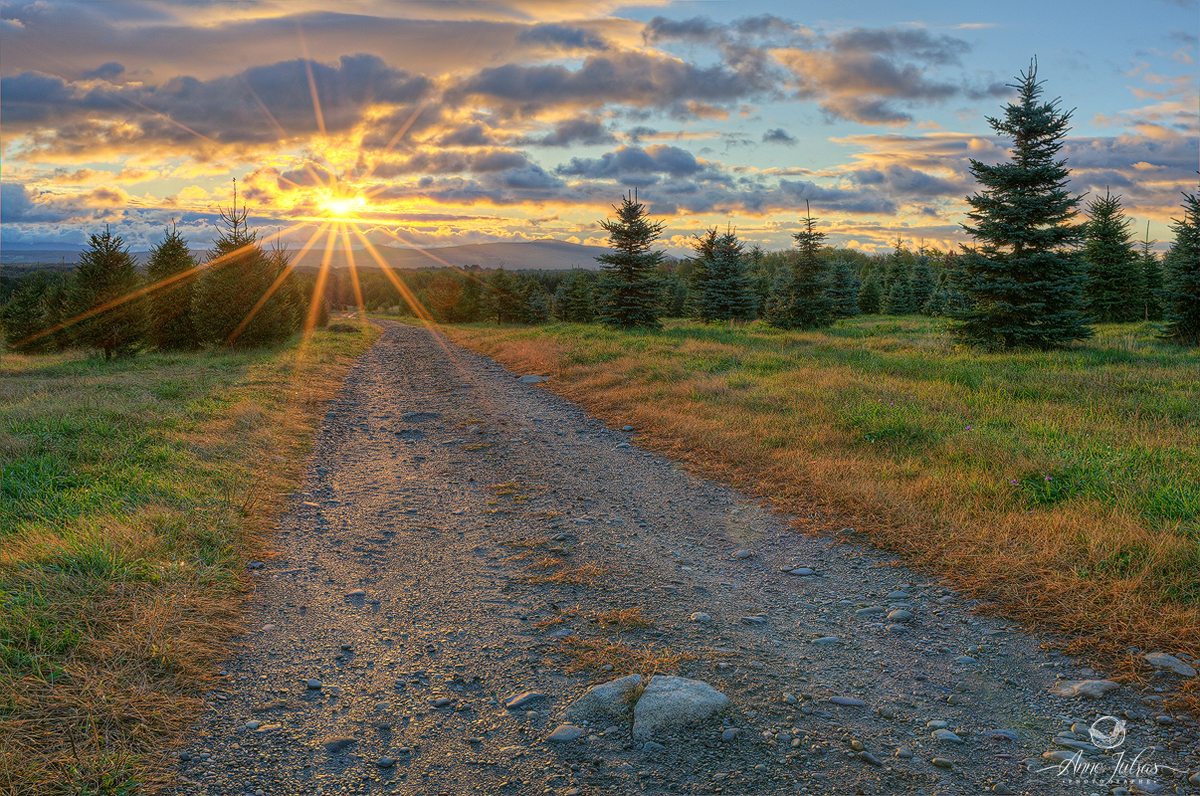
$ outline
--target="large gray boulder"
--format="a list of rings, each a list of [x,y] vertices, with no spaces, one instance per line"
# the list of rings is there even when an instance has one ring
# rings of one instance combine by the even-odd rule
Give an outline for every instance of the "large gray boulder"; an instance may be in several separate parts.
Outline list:
[[[634,708],[633,737],[639,740],[644,740],[691,723],[706,720],[730,704],[729,698],[704,682],[673,676],[656,675],[650,681]]]
[[[641,674],[631,674],[590,688],[578,699],[566,708],[562,717],[568,721],[582,721],[592,718],[599,718],[626,721],[632,711],[636,693],[642,682]]]
[[[1195,677],[1198,671],[1192,666],[1179,659],[1172,655],[1161,652],[1154,652],[1143,655],[1143,657],[1146,662],[1157,669],[1168,670],[1185,677]]]

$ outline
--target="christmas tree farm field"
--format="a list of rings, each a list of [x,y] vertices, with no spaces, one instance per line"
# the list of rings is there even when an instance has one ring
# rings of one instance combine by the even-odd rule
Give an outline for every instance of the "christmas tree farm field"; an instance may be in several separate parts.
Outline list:
[[[0,647],[0,793],[94,794],[155,792],[167,770],[169,743],[201,707],[199,696],[211,683],[239,623],[249,561],[264,556],[265,537],[282,497],[298,480],[323,402],[336,392],[348,367],[377,335],[369,328],[353,335],[319,331],[307,341],[235,352],[155,353],[108,361],[76,351],[36,356],[5,354],[0,365]]]
[[[1151,324],[1099,325],[1094,338],[1059,351],[988,353],[958,344],[930,318],[875,316],[845,320],[821,331],[780,331],[757,324],[735,328],[672,320],[659,333],[565,324],[537,328],[449,327],[452,340],[495,357],[516,371],[551,376],[545,386],[601,415],[614,426],[634,425],[637,445],[657,449],[752,493],[794,516],[801,530],[848,535],[869,542],[948,579],[982,603],[1030,625],[1060,631],[1093,651],[1126,660],[1129,676],[1138,673],[1132,648],[1200,653],[1200,359],[1195,352],[1158,341]]]

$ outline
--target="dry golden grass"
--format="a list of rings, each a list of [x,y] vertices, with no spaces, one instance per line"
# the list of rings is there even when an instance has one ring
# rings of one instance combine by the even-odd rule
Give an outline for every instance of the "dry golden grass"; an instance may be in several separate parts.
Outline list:
[[[607,576],[609,570],[592,563],[588,563],[575,567],[551,572],[547,571],[526,574],[522,578],[525,582],[533,584],[579,585],[594,588]],[[554,560],[553,564],[561,564],[561,561]],[[546,567],[537,567],[542,570]]]
[[[495,357],[516,371],[551,374],[546,386],[614,424],[632,423],[640,433],[639,443],[683,460],[707,475],[731,482],[795,517],[799,531],[834,534],[853,526],[854,535],[953,580],[968,595],[1028,625],[1063,631],[1137,675],[1138,665],[1125,648],[1158,649],[1200,655],[1200,496],[1200,388],[1195,377],[1200,356],[1155,342],[1144,327],[1102,327],[1096,340],[1065,352],[985,355],[955,346],[924,319],[869,318],[843,322],[829,332],[789,333],[752,326],[734,331],[674,322],[662,333],[622,333],[591,326],[562,325],[522,330],[477,326],[448,329],[455,342]]]
[[[607,611],[597,614],[593,617],[600,626],[605,629],[612,627],[621,630],[643,629],[653,627],[654,623],[643,615],[642,608],[627,608]]]
[[[680,663],[696,658],[690,653],[649,645],[639,648],[631,647],[619,638],[607,638],[587,639],[576,636],[570,636],[560,640],[559,652],[565,658],[565,671],[571,673],[582,671],[596,672],[604,670],[620,673],[639,673],[648,678],[656,674],[670,674],[676,672]]]
[[[6,500],[0,539],[0,795],[153,793],[165,788],[172,774],[166,751],[201,708],[198,698],[240,624],[246,562],[270,555],[264,548],[284,493],[295,483],[324,402],[334,395],[348,366],[376,335],[314,338],[299,357],[296,347],[268,354],[151,356],[101,367],[71,354],[54,357],[5,356],[0,375],[0,404],[5,410],[3,463],[18,489],[33,455],[42,467],[83,473],[92,491],[53,481]],[[89,496],[98,490],[115,498],[101,501]]]

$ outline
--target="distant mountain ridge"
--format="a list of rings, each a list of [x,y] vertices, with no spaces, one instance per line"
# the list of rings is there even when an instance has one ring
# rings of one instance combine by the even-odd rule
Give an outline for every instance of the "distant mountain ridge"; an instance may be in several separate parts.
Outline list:
[[[451,266],[461,268],[476,265],[484,269],[505,268],[509,270],[540,270],[599,269],[595,258],[610,251],[605,247],[590,246],[550,239],[536,241],[488,243],[425,249],[417,249],[376,246],[375,251],[389,268],[404,269]],[[70,265],[78,261],[79,251],[4,246],[0,251],[0,265]],[[359,268],[377,268],[377,260],[365,249],[353,249],[354,265]],[[313,248],[297,264],[304,269],[320,267],[325,251]],[[329,257],[333,268],[347,268],[351,260],[345,250],[334,250]],[[149,259],[149,252],[130,252],[143,266]],[[293,259],[299,254],[298,249],[292,249]]]

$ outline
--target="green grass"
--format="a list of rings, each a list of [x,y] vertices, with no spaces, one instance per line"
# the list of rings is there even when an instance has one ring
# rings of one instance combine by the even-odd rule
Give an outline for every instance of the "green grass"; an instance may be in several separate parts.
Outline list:
[[[674,321],[660,332],[622,332],[594,326],[554,325],[531,329],[500,329],[479,324],[451,330],[453,339],[518,366],[557,376],[548,385],[623,423],[632,422],[652,441],[731,479],[748,481],[765,496],[805,515],[824,506],[831,525],[845,521],[872,532],[876,542],[947,573],[1025,618],[1049,617],[1060,626],[1144,646],[1153,621],[1170,628],[1150,634],[1175,648],[1197,650],[1200,612],[1200,354],[1158,341],[1151,324],[1101,326],[1089,342],[1054,352],[1019,351],[990,354],[954,343],[938,320],[913,316],[852,318],[818,332],[785,332],[756,324],[735,328]]]
[[[375,331],[359,335],[318,334],[279,349],[147,355],[108,363],[78,352],[46,356],[5,355],[0,365],[0,639],[0,792],[118,794],[161,780],[160,751],[197,707],[194,697],[239,619],[241,586],[248,557],[262,555],[259,545],[275,505],[299,472],[320,403],[335,390],[347,365],[376,338]]]

